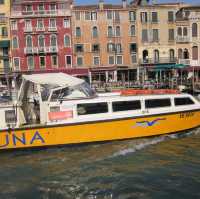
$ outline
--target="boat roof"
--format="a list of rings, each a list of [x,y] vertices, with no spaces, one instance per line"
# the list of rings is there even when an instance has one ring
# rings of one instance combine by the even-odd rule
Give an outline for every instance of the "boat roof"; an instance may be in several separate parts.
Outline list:
[[[33,83],[42,85],[43,84],[52,85],[61,87],[65,86],[72,87],[83,83],[85,81],[81,79],[80,79],[64,73],[47,73],[43,74],[39,74],[25,75],[22,76],[24,80],[29,81]]]

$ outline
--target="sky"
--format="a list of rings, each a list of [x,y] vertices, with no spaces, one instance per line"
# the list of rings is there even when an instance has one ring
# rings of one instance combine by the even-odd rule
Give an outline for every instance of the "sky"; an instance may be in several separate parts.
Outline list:
[[[157,2],[162,2],[160,3],[165,2],[183,2],[195,4],[200,4],[200,0],[157,0]],[[82,4],[80,5],[85,4],[95,4],[100,0],[74,0],[76,4]],[[118,4],[122,2],[122,0],[104,0],[105,3],[111,3]]]

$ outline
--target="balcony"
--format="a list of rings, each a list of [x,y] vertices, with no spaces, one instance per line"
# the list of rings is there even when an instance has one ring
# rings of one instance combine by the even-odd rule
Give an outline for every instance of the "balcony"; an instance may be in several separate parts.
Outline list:
[[[56,26],[54,27],[48,27],[48,31],[53,32],[57,31],[57,27]]]
[[[148,64],[159,64],[172,63],[176,63],[177,62],[177,58],[173,58],[168,57],[164,58],[160,58],[155,60],[156,59],[147,59],[149,58],[144,59],[140,59],[139,62],[139,63],[143,65]]]
[[[176,38],[176,42],[179,43],[189,43],[191,40],[189,36],[177,36]]]
[[[45,31],[45,27],[36,27],[36,31],[42,31],[40,32]]]
[[[24,50],[24,54],[28,55],[29,54],[37,54],[38,52],[38,48],[34,47],[26,47]]]
[[[57,53],[58,51],[58,47],[56,46],[51,46],[48,48],[48,52],[51,53]]]
[[[178,60],[179,64],[187,65],[190,65],[191,64],[191,60],[189,59],[180,59]]]
[[[49,17],[58,16],[71,16],[71,12],[70,9],[58,9],[54,10],[43,10],[37,11],[39,10],[29,11],[24,11],[20,10],[20,11],[13,10],[11,11],[12,15],[12,17],[23,17],[21,16],[25,17],[27,16],[28,17],[32,16],[33,17],[42,17],[51,16]]]
[[[24,30],[24,32],[32,32],[33,30],[33,28],[31,27],[25,27]]]

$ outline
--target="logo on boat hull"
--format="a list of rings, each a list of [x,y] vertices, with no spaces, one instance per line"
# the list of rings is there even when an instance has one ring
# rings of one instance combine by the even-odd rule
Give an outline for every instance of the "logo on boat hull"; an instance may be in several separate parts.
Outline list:
[[[45,139],[42,136],[37,130],[30,138],[29,136],[28,138],[27,133],[22,133],[17,135],[14,133],[12,134],[8,133],[0,137],[0,148],[5,148],[10,146],[15,147],[21,146],[19,147],[21,147],[29,145],[33,145],[37,143],[38,144],[43,144],[45,143]]]
[[[146,121],[136,122],[136,125],[134,126],[139,127],[137,126],[142,127],[150,127],[154,126],[159,123],[161,123],[159,122],[167,119],[165,118],[158,118],[152,121]]]

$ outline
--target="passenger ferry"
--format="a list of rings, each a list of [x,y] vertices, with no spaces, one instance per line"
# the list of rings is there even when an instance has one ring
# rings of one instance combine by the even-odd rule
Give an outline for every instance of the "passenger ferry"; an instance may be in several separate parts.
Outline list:
[[[55,146],[69,144],[75,144],[106,141],[129,139],[150,136],[154,136],[182,131],[198,127],[200,124],[200,102],[192,96],[187,94],[181,94],[174,92],[169,92],[166,94],[159,92],[155,94],[147,93],[134,94],[130,92],[126,93],[122,92],[99,94],[95,93],[83,80],[61,73],[50,73],[48,74],[25,75],[22,78],[22,83],[19,91],[18,98],[15,102],[4,102],[0,104],[0,150],[11,149],[39,147]]]

